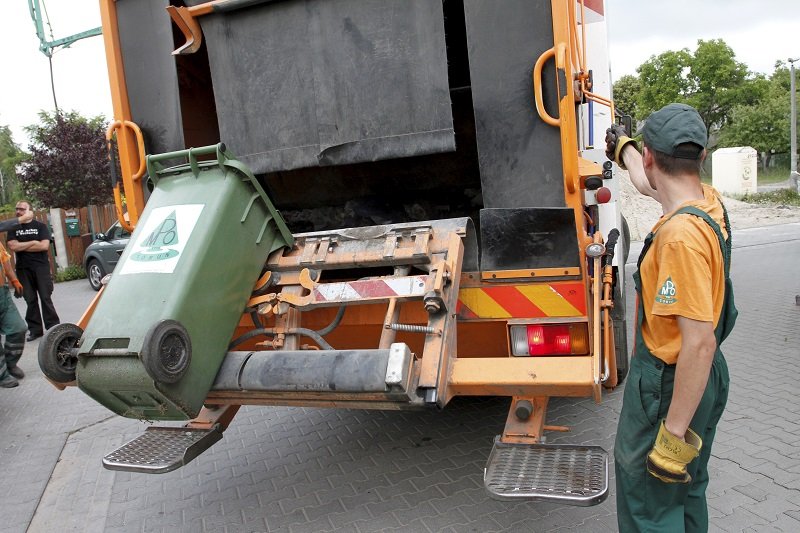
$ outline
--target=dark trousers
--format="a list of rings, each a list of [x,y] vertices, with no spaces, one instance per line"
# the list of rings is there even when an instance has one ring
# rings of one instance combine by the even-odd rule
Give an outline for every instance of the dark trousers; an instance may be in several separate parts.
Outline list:
[[[8,288],[4,285],[0,285],[0,334],[5,336],[5,342],[2,348],[0,348],[0,379],[5,378],[7,374],[7,368],[15,366],[21,357],[24,348],[26,325],[19,314],[11,298]]]
[[[717,427],[726,403],[729,384],[729,375],[724,356],[717,349],[705,391],[690,426],[703,440],[700,456],[689,464],[687,469],[692,477],[691,483],[666,483],[649,474],[646,468],[646,457],[655,442],[659,421],[665,417],[672,399],[675,367],[666,365],[649,353],[636,353],[632,359],[623,400],[615,447],[615,465],[617,489],[617,513],[620,532],[629,533],[641,532],[698,533],[708,531],[708,516],[705,492],[709,481],[708,464]]]
[[[51,298],[53,290],[53,281],[48,264],[34,267],[27,267],[23,269],[17,269],[17,275],[23,287],[23,295],[27,305],[25,318],[30,335],[42,335],[44,331],[60,323],[60,320]],[[41,300],[41,312],[39,302]]]

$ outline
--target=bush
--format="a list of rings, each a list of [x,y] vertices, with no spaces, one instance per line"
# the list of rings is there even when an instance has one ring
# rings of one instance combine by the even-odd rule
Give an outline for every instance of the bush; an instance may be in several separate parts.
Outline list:
[[[85,270],[82,266],[78,265],[73,265],[63,269],[58,270],[55,277],[55,282],[62,282],[75,280],[88,278]]]

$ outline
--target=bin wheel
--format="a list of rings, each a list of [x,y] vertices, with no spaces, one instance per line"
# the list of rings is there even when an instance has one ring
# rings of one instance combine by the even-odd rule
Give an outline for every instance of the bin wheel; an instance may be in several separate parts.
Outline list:
[[[140,356],[146,371],[156,382],[172,384],[178,382],[188,369],[191,359],[191,342],[188,332],[184,326],[175,320],[162,320],[153,326],[148,332],[145,337]]]
[[[68,383],[76,380],[76,370],[78,359],[76,349],[83,332],[79,326],[68,323],[61,323],[46,331],[38,348],[38,359],[40,368],[45,376],[56,383]]]

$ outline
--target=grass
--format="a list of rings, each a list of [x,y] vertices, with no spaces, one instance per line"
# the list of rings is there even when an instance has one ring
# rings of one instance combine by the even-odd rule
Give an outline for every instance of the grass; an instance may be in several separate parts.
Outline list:
[[[773,167],[766,170],[758,169],[758,185],[764,185],[784,182],[788,180],[790,173],[788,168]]]
[[[787,189],[780,189],[771,191],[740,195],[735,195],[734,198],[748,203],[762,205],[773,205],[796,206],[800,207],[800,193],[794,189],[789,188]]]
[[[785,182],[789,179],[789,172],[788,168],[770,168],[765,171],[760,168],[758,169],[757,184],[759,186]],[[701,181],[706,184],[711,185],[712,183],[712,175],[710,170],[704,168],[704,170],[701,176]]]

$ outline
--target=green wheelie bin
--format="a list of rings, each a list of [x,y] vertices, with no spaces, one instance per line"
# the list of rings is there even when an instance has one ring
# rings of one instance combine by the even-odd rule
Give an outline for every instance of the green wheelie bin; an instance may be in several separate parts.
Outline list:
[[[150,420],[184,420],[197,416],[227,352],[227,347],[270,252],[293,244],[293,238],[283,219],[249,169],[226,152],[224,144],[147,157],[147,169],[154,188],[138,224],[78,343],[75,373],[79,389],[121,416]],[[160,162],[178,158],[188,159],[188,164],[164,169]],[[216,155],[214,160],[200,161],[198,157]]]

